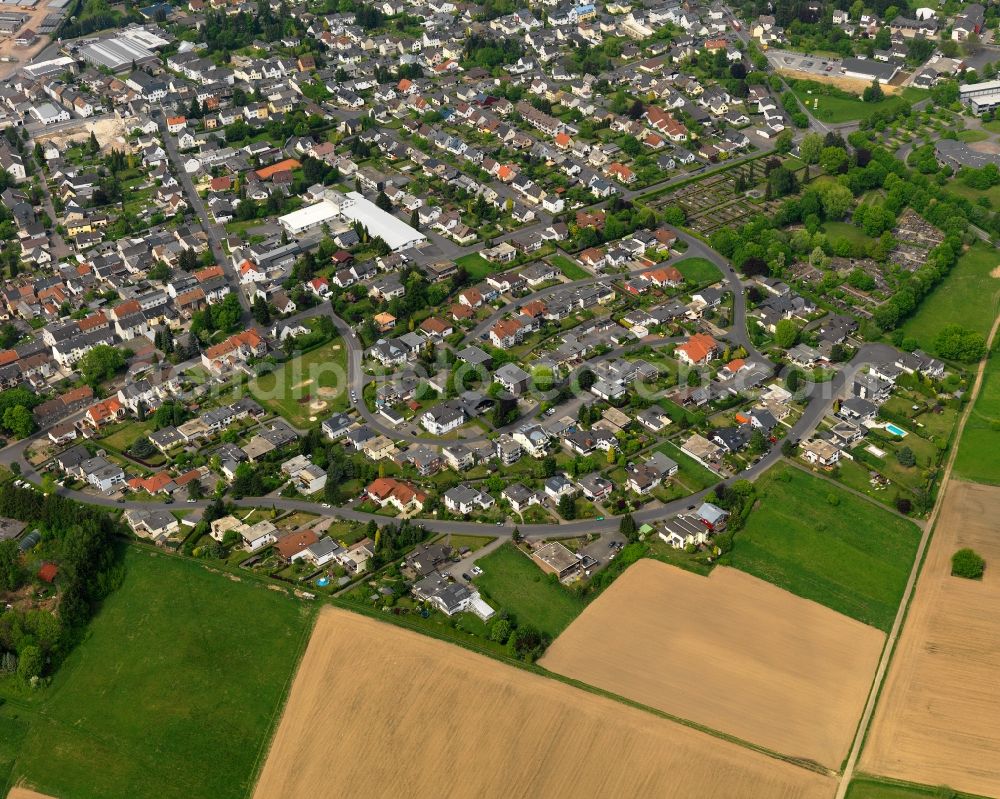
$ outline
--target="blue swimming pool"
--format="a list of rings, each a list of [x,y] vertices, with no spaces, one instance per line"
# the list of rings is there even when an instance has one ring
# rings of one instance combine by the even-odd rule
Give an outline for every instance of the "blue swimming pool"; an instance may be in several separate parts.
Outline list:
[[[327,577],[322,577],[317,580],[317,586],[324,587],[328,585],[330,581]]]
[[[888,423],[885,429],[892,434],[897,436],[901,438],[905,437],[908,433],[906,431],[891,423]]]

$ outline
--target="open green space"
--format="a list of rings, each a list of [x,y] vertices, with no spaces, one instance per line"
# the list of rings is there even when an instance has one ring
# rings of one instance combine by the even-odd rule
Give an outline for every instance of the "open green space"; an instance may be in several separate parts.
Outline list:
[[[581,266],[568,257],[561,255],[554,255],[549,259],[552,265],[558,268],[568,279],[574,280],[586,279],[593,276]]]
[[[980,393],[964,427],[953,469],[955,476],[976,482],[1000,485],[1000,401],[1000,354],[995,350],[990,355]]]
[[[1000,133],[1000,119],[993,119],[995,120],[985,121],[981,123],[982,128],[992,133]]]
[[[935,787],[894,783],[866,777],[860,777],[852,780],[846,795],[848,799],[941,799],[945,797],[949,799],[976,799],[972,795],[953,791],[939,786]]]
[[[721,277],[721,272],[712,262],[704,258],[694,257],[680,260],[675,265],[688,283],[699,285],[709,284],[718,281]]]
[[[828,87],[815,88],[820,85],[810,81],[795,81],[793,89],[794,93],[811,115],[824,122],[838,123],[866,119],[879,111],[890,113],[896,110],[906,102],[915,102],[924,98],[925,92],[917,89],[907,88],[899,94],[885,96],[883,100],[876,102],[864,102],[860,96],[855,97],[839,96],[824,93]]]
[[[334,412],[346,410],[349,406],[346,386],[347,380],[347,352],[342,339],[339,337],[303,355],[294,357],[271,372],[258,377],[250,382],[250,389],[255,398],[265,407],[281,415],[294,426],[302,428],[319,423]],[[326,403],[321,406],[312,403]]]
[[[721,562],[769,581],[800,596],[810,599],[882,630],[890,629],[916,552],[920,532],[914,524],[844,490],[833,483],[792,467],[778,467],[757,481],[759,499],[743,530],[735,535],[733,549],[721,558]]]
[[[13,783],[22,781],[60,799],[105,799],[110,796],[143,799],[239,798],[248,797],[312,624],[312,608],[255,583],[233,581],[198,564],[138,547],[126,551],[124,584],[106,602],[90,625],[87,636],[58,671],[51,686],[0,705],[0,775]],[[11,752],[10,739],[22,742]]]
[[[137,440],[153,431],[154,423],[152,419],[142,421],[133,421],[115,425],[109,434],[100,439],[102,445],[121,452],[125,451]]]
[[[530,626],[554,638],[584,609],[585,602],[545,573],[532,561],[512,544],[508,542],[476,563],[484,572],[474,580],[486,600],[498,608],[505,610],[515,617],[519,627]]]
[[[478,253],[472,253],[459,257],[455,262],[458,266],[463,267],[473,280],[478,281],[483,279],[490,274],[499,271],[499,265],[491,263]]]
[[[953,179],[946,186],[947,190],[952,193],[961,197],[965,198],[974,203],[978,203],[984,197],[988,200],[989,206],[993,209],[1000,208],[1000,186],[993,186],[987,189],[980,189],[974,188],[966,184],[959,179]]]
[[[989,134],[982,130],[967,129],[969,130],[963,130],[957,133],[958,140],[968,143],[972,143],[985,140],[989,138]]]
[[[835,222],[827,221],[823,226],[828,238],[831,242],[840,239],[845,239],[852,244],[859,244],[866,245],[874,241],[871,237],[867,236],[861,229],[850,223],[844,222]]]
[[[1000,253],[982,243],[977,243],[961,256],[952,270],[927,298],[923,300],[916,313],[903,324],[904,337],[915,338],[923,349],[933,353],[936,337],[945,326],[956,323],[987,336],[1000,306],[1000,280],[989,274],[1000,265]]]

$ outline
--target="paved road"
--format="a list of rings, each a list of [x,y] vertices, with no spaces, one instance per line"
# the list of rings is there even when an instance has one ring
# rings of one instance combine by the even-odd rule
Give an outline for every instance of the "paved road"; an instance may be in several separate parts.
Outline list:
[[[251,304],[241,285],[237,272],[225,252],[219,230],[225,228],[209,219],[203,200],[198,193],[190,176],[184,168],[182,158],[177,148],[176,138],[169,133],[163,111],[158,109],[152,113],[159,127],[165,150],[187,198],[188,203],[198,218],[201,226],[207,236],[212,253],[216,261],[223,269],[231,290],[239,299],[243,313],[243,322],[252,323]]]
[[[862,347],[853,359],[829,382],[809,386],[807,406],[803,414],[787,433],[791,440],[802,440],[808,438],[836,399],[844,392],[857,372],[867,364],[884,362],[895,357],[896,350],[886,345],[870,344]],[[530,525],[522,530],[526,538],[535,539],[563,535],[612,532],[617,529],[620,517],[612,516],[601,521],[582,520],[557,524]],[[434,531],[445,533],[509,535],[517,525],[510,521],[486,533],[487,526],[474,522],[443,521],[420,518],[419,523]],[[711,489],[707,489],[672,502],[642,509],[632,515],[640,523],[661,519],[684,511],[688,506],[702,501]],[[44,431],[0,449],[0,464],[8,466],[15,462],[20,463],[22,477],[37,483],[41,477],[24,460],[24,453],[29,443],[45,435]],[[272,499],[244,498],[233,502],[240,507],[273,506],[280,509],[316,513],[325,513],[317,503],[297,499],[277,498]],[[149,502],[121,502],[101,496],[59,488],[57,493],[86,503],[121,508],[150,509]],[[748,469],[725,482],[732,482],[737,479],[755,480],[782,457],[776,447]],[[326,512],[341,518],[363,522],[374,521],[385,525],[386,517],[341,507]],[[202,508],[208,505],[207,500],[190,503],[178,503],[178,508]]]

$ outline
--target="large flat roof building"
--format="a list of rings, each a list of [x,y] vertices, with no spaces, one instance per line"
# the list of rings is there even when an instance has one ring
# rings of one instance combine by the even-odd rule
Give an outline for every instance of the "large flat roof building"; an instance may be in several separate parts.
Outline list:
[[[996,110],[1000,105],[1000,80],[992,80],[971,84],[961,85],[959,89],[961,102],[967,104],[976,114],[981,114],[987,111]]]
[[[872,59],[846,58],[842,60],[842,71],[845,76],[868,80],[876,80],[883,85],[889,83],[899,71],[899,66]]]
[[[383,210],[356,192],[350,192],[345,195],[328,189],[323,200],[280,217],[278,221],[290,235],[299,235],[338,219],[351,223],[358,222],[373,236],[381,237],[394,252],[417,246],[427,240],[426,236],[393,215]]]

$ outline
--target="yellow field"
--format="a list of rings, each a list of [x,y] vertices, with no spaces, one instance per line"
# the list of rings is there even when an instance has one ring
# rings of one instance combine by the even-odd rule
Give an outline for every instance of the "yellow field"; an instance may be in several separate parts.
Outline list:
[[[22,787],[15,787],[10,789],[6,799],[55,799],[48,795],[39,793],[35,791]]]
[[[546,668],[790,756],[837,769],[846,755],[869,690],[884,639],[882,632],[737,570],[718,566],[707,578],[652,560],[642,560],[631,567],[552,644],[540,663]]]
[[[864,771],[932,785],[946,784],[957,790],[992,796],[1000,794],[1000,565],[1000,488],[951,480],[910,609],[860,761]],[[972,547],[986,560],[987,568],[982,581],[971,581],[950,576],[950,556],[961,547]]]
[[[313,799],[338,796],[391,797],[592,797],[637,796],[712,799],[826,799],[833,794],[833,780],[565,684],[509,666],[436,640],[336,608],[322,610],[254,795],[256,799]]]

